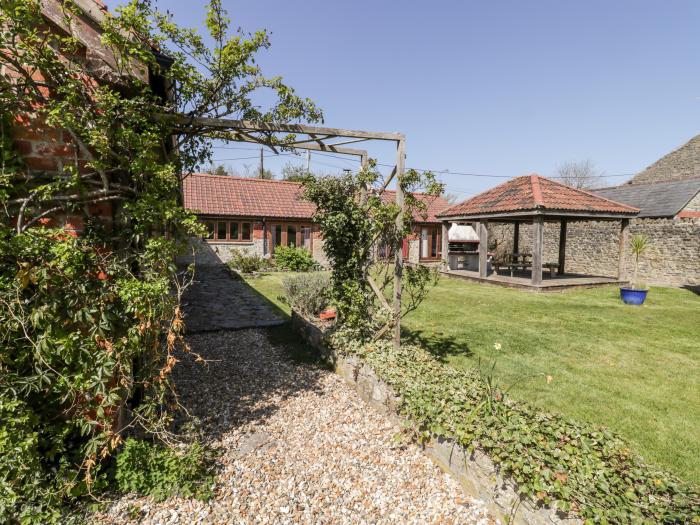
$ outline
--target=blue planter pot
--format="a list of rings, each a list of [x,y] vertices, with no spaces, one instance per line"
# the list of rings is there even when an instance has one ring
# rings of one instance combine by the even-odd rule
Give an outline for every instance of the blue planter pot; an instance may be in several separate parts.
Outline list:
[[[638,305],[642,305],[645,300],[649,290],[644,290],[621,287],[620,290],[620,296],[622,300],[625,304]]]

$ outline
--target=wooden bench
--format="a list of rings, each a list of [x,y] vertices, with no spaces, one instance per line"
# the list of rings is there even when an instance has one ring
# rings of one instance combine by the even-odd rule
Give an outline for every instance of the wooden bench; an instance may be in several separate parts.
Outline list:
[[[506,268],[510,270],[510,276],[513,277],[515,270],[523,270],[521,271],[532,270],[531,254],[506,254],[506,263],[493,262],[493,266],[496,274],[500,268]],[[559,267],[558,263],[544,263],[542,266],[544,270],[548,270],[551,278],[555,277],[557,271]]]

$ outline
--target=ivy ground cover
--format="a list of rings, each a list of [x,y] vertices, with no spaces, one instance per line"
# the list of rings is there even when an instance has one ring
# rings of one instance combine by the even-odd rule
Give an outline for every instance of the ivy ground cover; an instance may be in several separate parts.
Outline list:
[[[495,379],[502,388],[511,388],[509,396],[532,402],[553,412],[607,426],[624,437],[644,459],[698,485],[700,480],[700,376],[700,296],[686,290],[653,287],[645,307],[633,308],[620,304],[615,288],[575,291],[559,294],[541,294],[494,287],[443,278],[417,310],[404,319],[405,340],[416,342],[456,368],[470,369],[476,365],[496,359]],[[289,307],[279,302],[283,275],[272,274],[248,280],[249,285],[285,310]]]

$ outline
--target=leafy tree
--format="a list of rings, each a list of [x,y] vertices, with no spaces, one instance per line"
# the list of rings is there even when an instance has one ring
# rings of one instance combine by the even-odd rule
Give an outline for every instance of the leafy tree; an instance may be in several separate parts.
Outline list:
[[[298,165],[295,165],[291,163],[287,163],[282,169],[282,179],[286,181],[295,182],[302,182],[309,176],[309,172],[302,166]]]
[[[298,97],[279,77],[266,77],[254,60],[257,52],[271,45],[265,30],[249,34],[230,30],[231,23],[219,0],[208,1],[206,19],[207,37],[177,25],[147,0],[130,0],[102,21],[103,60],[95,61],[79,39],[78,8],[73,2],[61,1],[64,31],[45,23],[40,0],[6,0],[0,9],[0,145],[0,211],[0,444],[0,521],[48,522],[61,520],[60,503],[100,487],[102,463],[119,447],[124,426],[137,425],[167,441],[173,408],[168,379],[176,362],[175,347],[187,349],[182,338],[183,322],[178,299],[188,279],[171,264],[185,237],[202,232],[194,216],[179,205],[180,177],[211,160],[211,146],[202,128],[180,124],[204,116],[270,122],[319,121],[323,115],[310,100]],[[12,147],[13,130],[28,124],[60,131],[68,139],[70,151],[59,171],[29,170]],[[61,217],[78,215],[86,222],[82,237],[76,238],[53,226]],[[112,224],[92,218],[91,209],[108,202],[114,207]],[[273,94],[271,105],[263,108],[252,101],[260,89]],[[137,406],[128,402],[138,390],[145,401]],[[148,68],[160,81],[152,83],[141,73]],[[155,84],[177,87],[169,94],[155,89]]]

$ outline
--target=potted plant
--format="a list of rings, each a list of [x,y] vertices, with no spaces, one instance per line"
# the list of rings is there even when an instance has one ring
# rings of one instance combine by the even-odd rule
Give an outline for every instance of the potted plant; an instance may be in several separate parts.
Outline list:
[[[649,290],[637,280],[639,261],[640,257],[646,250],[649,244],[649,238],[641,234],[636,234],[630,240],[631,251],[635,258],[635,264],[633,277],[630,283],[630,287],[620,287],[620,293],[621,299],[625,304],[640,305],[644,303]]]

